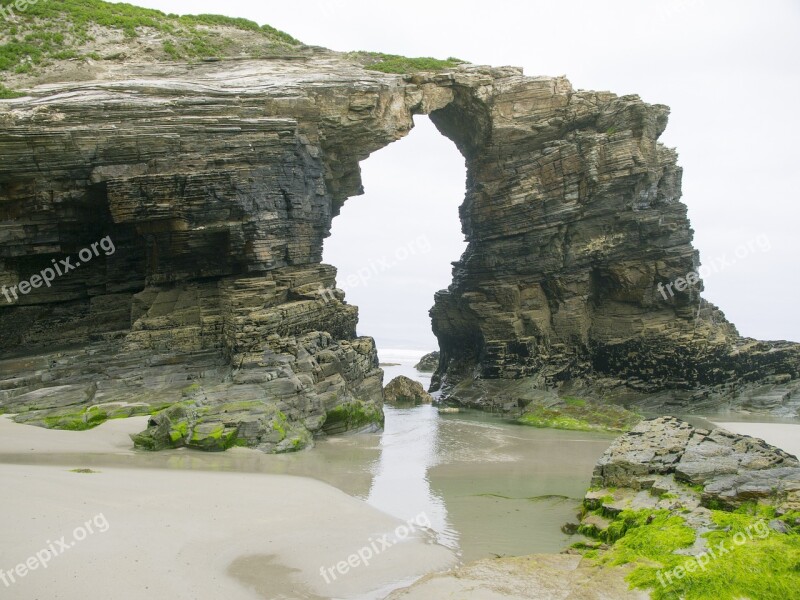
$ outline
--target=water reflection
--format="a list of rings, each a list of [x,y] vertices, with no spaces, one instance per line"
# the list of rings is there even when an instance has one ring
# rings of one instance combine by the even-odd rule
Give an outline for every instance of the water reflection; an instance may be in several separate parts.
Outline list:
[[[116,452],[69,454],[46,451],[0,455],[0,462],[23,464],[45,464],[95,468],[116,467],[252,472],[313,477],[403,520],[410,520],[424,512],[430,521],[435,541],[459,553],[464,562],[495,555],[521,555],[542,552],[558,552],[571,541],[560,529],[562,524],[573,519],[591,476],[592,468],[614,436],[602,434],[544,430],[514,425],[487,413],[467,412],[440,415],[432,405],[401,409],[386,406],[386,430],[380,433],[339,436],[320,440],[312,451],[275,456],[241,448],[213,454],[183,449],[156,453],[134,451],[122,444]],[[413,362],[404,359],[404,364],[387,368],[387,379],[398,374],[414,375]],[[113,422],[102,427],[136,427],[136,423]]]
[[[435,532],[437,542],[458,551],[458,534],[448,523],[446,506],[443,497],[432,490],[428,472],[438,461],[437,444],[439,437],[439,417],[436,409],[430,405],[404,409],[385,407],[386,423],[380,446],[381,452],[367,502],[379,509],[403,520],[409,520],[425,512]]]

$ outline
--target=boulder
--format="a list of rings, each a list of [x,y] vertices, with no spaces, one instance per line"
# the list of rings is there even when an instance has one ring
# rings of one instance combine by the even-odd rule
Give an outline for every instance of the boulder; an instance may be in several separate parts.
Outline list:
[[[404,376],[398,376],[389,382],[384,390],[385,402],[389,404],[400,405],[410,405],[429,404],[434,400],[424,389],[420,383]]]
[[[666,490],[663,481],[664,476],[683,486],[696,488],[704,506],[735,508],[749,501],[759,501],[775,505],[779,511],[787,512],[800,509],[800,461],[794,456],[759,439],[744,435],[735,434],[720,428],[710,430],[695,427],[675,417],[662,417],[641,422],[633,430],[614,441],[595,466],[592,483],[594,488],[629,488],[633,490],[650,490],[657,484]]]
[[[438,368],[439,364],[440,353],[438,351],[435,351],[425,354],[415,366],[415,369],[420,372],[434,372]]]

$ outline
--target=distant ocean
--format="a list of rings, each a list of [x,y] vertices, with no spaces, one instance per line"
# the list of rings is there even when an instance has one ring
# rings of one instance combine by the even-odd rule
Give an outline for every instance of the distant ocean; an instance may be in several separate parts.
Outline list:
[[[397,366],[381,366],[385,372],[384,385],[397,376],[403,375],[413,380],[419,381],[427,391],[431,383],[431,373],[420,373],[414,367],[424,355],[431,350],[392,349],[386,348],[379,350],[379,359],[381,363],[397,363]]]

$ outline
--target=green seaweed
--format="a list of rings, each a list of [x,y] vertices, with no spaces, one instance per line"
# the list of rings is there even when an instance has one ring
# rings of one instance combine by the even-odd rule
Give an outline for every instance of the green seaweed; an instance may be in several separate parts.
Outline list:
[[[326,413],[326,419],[324,423],[325,430],[340,429],[348,431],[362,428],[370,424],[375,424],[382,427],[384,423],[384,416],[382,410],[374,405],[360,400],[353,400],[341,404],[335,407]]]
[[[516,422],[520,424],[541,428],[549,428],[580,431],[616,432],[629,431],[642,417],[617,405],[595,401],[590,402],[579,398],[565,397],[562,404],[546,406],[537,403],[528,406]]]
[[[627,578],[632,587],[651,590],[651,597],[660,600],[683,598],[687,600],[730,600],[747,597],[771,600],[780,600],[791,597],[800,586],[800,536],[796,531],[786,534],[779,534],[767,528],[766,520],[775,516],[774,508],[750,504],[733,511],[712,511],[711,518],[717,528],[704,534],[708,550],[699,561],[689,555],[675,553],[694,545],[696,532],[687,525],[682,517],[665,510],[622,511],[603,532],[585,526],[581,531],[612,545],[608,551],[598,552],[589,545],[575,546],[586,557],[608,566],[630,564],[634,566]]]

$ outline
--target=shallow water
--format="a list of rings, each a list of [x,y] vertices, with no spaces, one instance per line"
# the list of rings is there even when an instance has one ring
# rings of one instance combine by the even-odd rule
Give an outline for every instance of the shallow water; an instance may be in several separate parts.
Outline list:
[[[116,454],[10,454],[0,457],[2,462],[100,467],[116,466],[271,473],[311,477],[326,482],[400,519],[410,520],[424,513],[431,523],[437,542],[456,551],[465,562],[484,557],[560,551],[573,540],[559,530],[562,524],[574,520],[580,500],[589,485],[593,466],[615,436],[610,434],[539,429],[516,425],[491,414],[474,411],[440,415],[435,407],[429,405],[410,408],[385,407],[386,423],[383,433],[338,436],[321,440],[312,451],[275,456],[238,448],[219,455],[186,450],[151,453],[122,450]],[[733,423],[730,413],[685,417],[698,426],[712,427],[711,421],[728,423],[728,428],[759,437],[797,454],[800,426],[783,423]],[[395,366],[385,366],[386,382],[401,373],[429,385],[431,375],[418,373],[413,367],[423,351],[391,351],[382,353],[381,361]]]
[[[315,450],[285,455],[268,455],[239,447],[219,454],[182,450],[151,453],[130,450],[123,442],[117,452],[70,454],[47,452],[0,455],[0,463],[68,465],[72,467],[120,467],[286,474],[316,478],[366,502],[384,512],[407,521],[425,514],[436,542],[454,551],[464,563],[486,557],[558,552],[578,538],[567,536],[560,529],[565,522],[575,521],[582,496],[589,485],[593,466],[615,436],[611,434],[549,430],[516,425],[495,415],[474,411],[442,415],[431,405],[408,408],[385,407],[386,423],[383,433],[338,436],[318,441]],[[712,427],[712,421],[736,431],[753,435],[797,453],[800,424],[734,422],[728,413],[686,417],[698,426]],[[246,556],[232,567],[250,587],[259,588],[264,584],[274,593],[276,581],[282,581],[294,593],[292,571],[264,555]],[[412,366],[423,352],[400,351],[381,355],[386,373],[386,382],[400,373],[418,380],[428,387],[430,374],[419,374]],[[375,590],[358,598],[379,598],[412,581],[377,581]]]
[[[314,451],[274,456],[241,450],[211,455],[183,450],[144,456],[151,460],[160,458],[168,467],[253,471],[313,477],[330,484],[400,519],[410,520],[424,513],[432,525],[437,542],[456,551],[465,562],[484,557],[560,551],[572,540],[559,530],[565,522],[574,521],[582,496],[588,486],[594,464],[615,436],[607,434],[546,430],[514,425],[484,413],[441,414],[430,405],[400,409],[386,406],[386,426],[382,433],[341,436],[319,441]]]
[[[326,482],[400,519],[410,520],[424,513],[431,524],[437,542],[457,552],[464,562],[483,557],[560,551],[571,539],[560,531],[561,524],[575,520],[580,500],[588,486],[594,464],[615,436],[607,434],[545,430],[516,425],[480,411],[440,415],[435,407],[429,405],[402,409],[386,406],[386,428],[380,433],[338,436],[318,441],[315,450],[275,456],[238,448],[220,454],[180,450],[151,453],[122,449],[117,453],[51,454],[8,454],[0,457],[1,462],[24,464],[44,464],[89,467],[119,467],[252,472],[306,476]],[[387,382],[399,373],[429,383],[430,375],[416,373],[413,365],[423,353],[405,351],[380,357],[385,362],[401,363],[394,367],[385,367]]]

